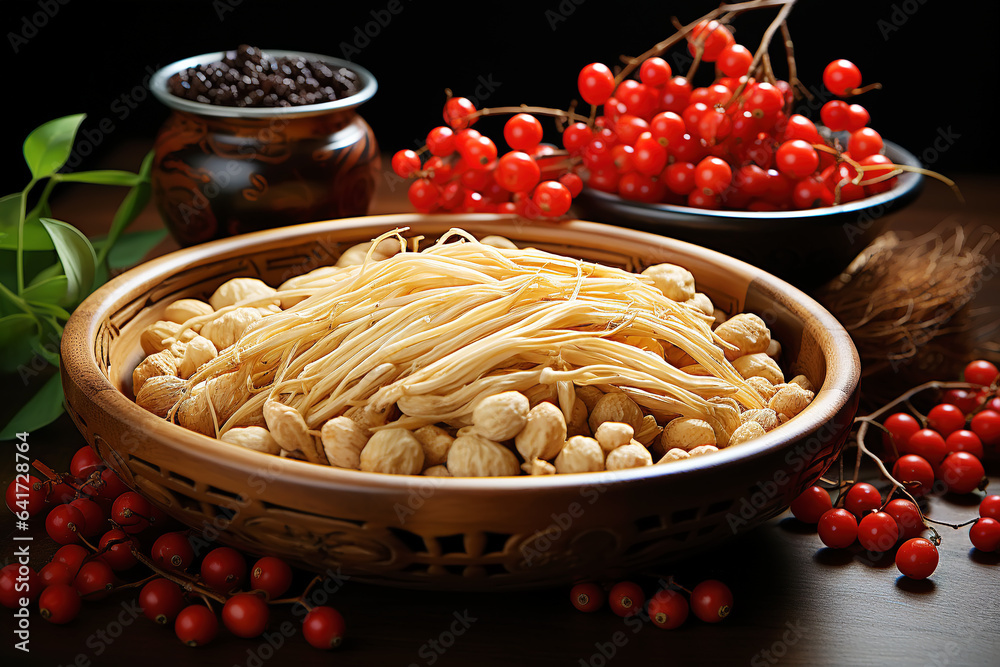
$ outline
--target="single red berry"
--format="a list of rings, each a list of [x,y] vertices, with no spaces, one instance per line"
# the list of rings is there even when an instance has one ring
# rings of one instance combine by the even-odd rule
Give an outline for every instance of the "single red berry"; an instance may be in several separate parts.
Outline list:
[[[75,619],[81,609],[81,598],[74,587],[60,583],[49,586],[42,591],[39,597],[39,605],[40,615],[51,623],[56,624],[65,624]]]
[[[605,601],[605,593],[601,587],[591,582],[585,582],[573,586],[570,592],[570,596],[571,602],[576,609],[583,612],[593,612],[599,610],[603,605]]]
[[[531,153],[537,148],[543,137],[543,129],[538,119],[528,113],[520,113],[513,116],[504,124],[504,139],[512,150]]]
[[[163,578],[156,578],[144,585],[139,594],[139,604],[145,616],[158,624],[165,625],[173,622],[184,607],[185,603],[182,589],[175,583]]]
[[[845,548],[853,544],[857,538],[858,526],[856,517],[850,512],[842,508],[830,509],[822,515],[817,525],[817,532],[824,545],[831,548]]]
[[[852,104],[848,105],[847,124],[846,130],[850,131],[854,131],[865,127],[870,121],[870,115],[867,110],[863,106],[856,104]]]
[[[967,416],[978,408],[980,404],[983,390],[978,391],[957,388],[947,390],[942,396],[942,402],[954,405],[957,407]]]
[[[673,590],[660,590],[648,602],[648,614],[652,623],[656,626],[663,629],[674,629],[681,626],[688,617],[690,608],[688,601],[683,595]]]
[[[861,160],[875,154],[879,154],[883,150],[884,144],[880,134],[872,128],[866,127],[851,132],[848,141],[848,151],[855,160]]]
[[[498,161],[494,173],[494,177],[499,185],[509,192],[520,192],[529,191],[538,184],[540,177],[540,167],[532,157],[526,153],[518,151],[512,151],[503,155]]]
[[[40,480],[36,477],[29,474],[26,485],[23,478],[13,480],[7,487],[5,495],[6,505],[11,512],[17,514],[25,511],[28,517],[35,515],[45,507],[47,494]]]
[[[927,416],[930,428],[938,432],[942,437],[946,438],[952,433],[965,427],[965,414],[956,406],[945,403],[942,403],[933,407],[930,411]]]
[[[830,130],[836,132],[842,131],[847,129],[851,121],[850,116],[849,105],[845,102],[841,100],[832,100],[823,105],[820,111],[822,123]]]
[[[562,139],[564,148],[572,154],[576,154],[583,150],[589,143],[593,137],[593,131],[584,123],[578,122],[570,125],[563,131]]]
[[[62,482],[55,483],[45,482],[41,483],[48,486],[47,497],[47,502],[52,505],[67,504],[78,497],[79,493],[70,483],[79,484],[79,480],[66,476]]]
[[[614,585],[611,589],[608,595],[608,600],[611,610],[617,615],[621,617],[627,617],[642,611],[645,600],[645,596],[640,586],[634,582],[628,581],[623,581]]]
[[[415,172],[420,170],[421,166],[421,162],[419,157],[415,151],[409,149],[405,149],[396,152],[393,156],[391,162],[392,168],[396,175],[402,178],[408,178]]]
[[[608,67],[602,63],[591,63],[583,68],[578,77],[578,86],[581,96],[587,103],[595,106],[604,104],[615,90],[614,75]]]
[[[241,587],[246,577],[246,564],[242,555],[234,549],[227,547],[218,547],[209,552],[202,561],[201,568],[202,581],[211,588],[221,592],[227,592]]]
[[[71,505],[67,504],[54,507],[46,517],[45,523],[46,531],[50,538],[62,545],[78,542],[85,527],[85,517],[79,509]]]
[[[97,557],[105,562],[115,571],[127,570],[138,562],[131,549],[131,541],[127,534],[116,528],[108,531],[102,536],[99,542],[99,552]]]
[[[729,186],[732,180],[732,168],[726,161],[716,157],[706,157],[695,166],[694,179],[695,185],[707,194],[719,194]]]
[[[110,567],[102,560],[91,560],[82,565],[74,580],[74,585],[80,596],[90,600],[99,600],[108,596],[114,587],[114,575]]]
[[[967,452],[953,452],[944,459],[940,466],[939,477],[947,486],[950,492],[961,494],[970,493],[983,485],[985,474],[984,466],[978,458]]]
[[[985,517],[979,519],[970,529],[970,539],[972,543],[979,551],[992,552],[1000,550],[1000,521],[992,518]]]
[[[859,87],[861,82],[861,73],[857,66],[845,59],[839,59],[833,61],[826,66],[823,73],[823,81],[828,90],[836,95],[843,97],[849,95],[851,91]]]
[[[819,156],[815,149],[806,140],[796,139],[783,142],[779,147],[775,155],[775,163],[779,171],[790,178],[797,180],[803,179],[813,173],[819,167]]]
[[[711,623],[719,622],[725,618],[731,613],[733,602],[733,596],[729,588],[719,580],[706,580],[697,585],[691,592],[691,609],[696,617],[703,621]]]
[[[666,84],[670,79],[672,75],[672,71],[670,66],[666,61],[659,57],[654,56],[647,59],[640,66],[639,76],[643,83],[652,86],[658,86]]]
[[[151,555],[155,563],[167,569],[181,571],[187,568],[194,559],[194,552],[185,532],[170,532],[159,536],[154,543],[151,550]]]
[[[946,446],[949,453],[959,451],[963,451],[973,455],[980,459],[984,457],[984,450],[981,439],[973,432],[962,428],[951,433],[946,440]]]
[[[440,192],[439,188],[430,180],[425,178],[421,178],[414,181],[408,188],[408,197],[412,205],[420,212],[430,212],[438,203]]]
[[[938,549],[927,539],[917,537],[904,542],[897,551],[895,559],[896,566],[902,574],[912,579],[924,579],[930,576],[935,570],[939,560]]]
[[[921,429],[920,424],[914,417],[906,413],[894,413],[887,418],[883,425],[884,425],[888,432],[883,434],[883,442],[888,446],[890,441],[894,443],[899,453],[906,453],[908,444],[910,438]]]
[[[882,497],[878,490],[870,484],[864,482],[860,482],[853,485],[848,491],[845,499],[844,508],[851,513],[858,519],[873,510],[880,508],[882,504]]]
[[[791,504],[790,508],[794,516],[803,523],[816,524],[824,513],[832,508],[832,501],[829,493],[823,488],[816,486],[812,486],[799,495]]]
[[[536,187],[532,196],[532,200],[544,217],[552,218],[561,216],[568,212],[572,202],[571,194],[565,186],[557,181],[544,181]]]
[[[941,463],[947,453],[947,447],[943,438],[939,433],[931,429],[922,429],[910,437],[907,448],[909,453],[917,455],[923,458],[935,468]]]
[[[897,524],[900,538],[909,539],[920,536],[925,529],[925,526],[918,507],[911,501],[906,499],[894,499],[887,504],[883,511],[893,517]]]
[[[898,481],[904,484],[909,492],[915,496],[924,495],[932,489],[935,478],[934,469],[923,457],[911,454],[902,456],[894,465],[892,469],[892,476]]]
[[[106,519],[104,512],[100,505],[92,500],[84,498],[79,498],[71,502],[70,505],[77,508],[84,515],[84,525],[81,531],[85,537],[91,537],[102,532],[104,528]]]
[[[111,517],[115,523],[119,524],[125,532],[132,534],[137,533],[147,528],[150,524],[150,517],[152,513],[152,508],[148,501],[138,493],[133,491],[126,491],[116,498],[112,506]]]
[[[61,562],[67,565],[73,573],[74,578],[83,564],[89,556],[89,550],[78,544],[69,544],[59,548],[54,555],[52,561],[55,562]]]
[[[267,556],[260,559],[251,567],[250,585],[253,589],[263,591],[271,600],[279,598],[291,587],[293,573],[291,568],[283,559]]]
[[[224,605],[222,611],[222,620],[226,628],[235,635],[244,638],[252,638],[260,636],[266,628],[269,618],[269,607],[263,598],[253,593],[239,593],[229,598]]]
[[[989,386],[996,382],[1000,376],[1000,370],[991,362],[984,360],[976,360],[969,363],[965,368],[963,373],[963,377],[966,382],[985,386]]]
[[[1000,444],[1000,412],[990,409],[985,409],[973,416],[970,425],[970,429],[979,436],[984,446],[992,446]]]
[[[98,454],[89,446],[83,446],[73,455],[70,465],[70,473],[75,477],[82,480],[88,478],[94,472],[103,468],[104,464]]]
[[[306,616],[303,622],[303,634],[308,643],[315,648],[322,650],[337,648],[342,644],[345,633],[345,623],[343,617],[336,609],[326,606],[316,606]]]
[[[454,132],[450,127],[444,126],[440,126],[432,129],[427,135],[426,142],[429,151],[433,156],[442,157],[450,156],[455,150]]]
[[[39,572],[39,578],[43,586],[47,587],[58,584],[72,585],[75,578],[75,574],[66,563],[54,561],[44,566]]]
[[[862,547],[871,552],[885,552],[892,548],[896,543],[899,537],[899,529],[894,517],[885,512],[875,512],[865,516],[859,523],[858,532],[858,540]]]
[[[41,591],[43,586],[38,574],[29,566],[12,563],[0,569],[0,604],[9,608],[21,607],[21,599],[26,597],[29,601],[35,599]]]
[[[753,53],[743,45],[734,43],[728,46],[721,52],[717,61],[717,66],[724,75],[737,78],[746,75],[753,58]]]
[[[559,177],[558,181],[566,187],[574,198],[579,195],[583,187],[583,181],[576,173],[566,173]]]
[[[996,494],[984,497],[979,506],[979,513],[981,517],[986,517],[1000,520],[1000,495],[994,495]]]
[[[478,120],[478,117],[469,117],[476,112],[476,108],[472,102],[466,98],[462,97],[452,97],[447,100],[444,106],[443,118],[446,124],[455,130],[459,130],[470,127]]]
[[[176,636],[185,644],[192,647],[203,645],[209,642],[218,634],[218,621],[214,613],[204,605],[195,604],[184,608],[177,615],[174,626]]]

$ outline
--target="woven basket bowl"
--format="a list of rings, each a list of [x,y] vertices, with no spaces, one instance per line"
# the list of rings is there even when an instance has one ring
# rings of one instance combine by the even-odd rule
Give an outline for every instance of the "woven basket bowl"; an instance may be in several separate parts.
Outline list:
[[[124,480],[170,515],[209,536],[256,554],[276,555],[317,571],[332,570],[375,583],[441,589],[485,590],[561,585],[582,577],[613,576],[714,547],[776,515],[830,466],[846,441],[857,406],[859,357],[847,333],[828,312],[800,291],[758,269],[709,250],[645,233],[580,221],[527,225],[496,215],[443,216],[398,215],[358,218],[287,227],[226,239],[182,250],[139,266],[109,282],[79,307],[64,330],[62,375],[69,411],[83,436]],[[335,260],[344,249],[394,227],[431,238],[457,225],[477,235],[502,234],[520,244],[638,271],[652,263],[671,262],[686,266],[715,305],[730,314],[748,309],[764,318],[783,347],[785,374],[804,373],[819,389],[813,403],[797,417],[754,441],[706,456],[664,465],[615,472],[504,478],[434,478],[363,473],[272,456],[221,443],[156,417],[135,405],[131,397],[131,372],[143,356],[138,336],[175,298],[206,297],[222,282],[237,276],[255,276],[272,285]]]

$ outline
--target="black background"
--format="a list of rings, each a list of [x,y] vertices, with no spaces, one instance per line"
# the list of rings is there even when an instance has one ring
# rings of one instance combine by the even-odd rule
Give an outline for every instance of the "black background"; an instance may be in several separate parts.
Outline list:
[[[180,58],[248,43],[262,47],[301,50],[348,58],[372,70],[380,84],[376,97],[361,109],[386,152],[419,143],[430,128],[439,123],[445,88],[471,96],[484,79],[497,85],[485,104],[537,104],[564,107],[576,94],[576,75],[583,64],[598,60],[614,65],[621,54],[636,55],[673,32],[670,16],[688,23],[717,5],[711,2],[640,2],[632,0],[557,0],[456,3],[396,0],[400,13],[388,13],[389,1],[307,3],[241,0],[175,0],[171,2],[88,2],[78,0],[22,0],[4,3],[5,107],[13,117],[0,137],[0,158],[8,192],[23,187],[29,174],[19,158],[21,142],[33,126],[68,113],[88,113],[84,127],[100,144],[77,168],[90,168],[107,159],[108,152],[129,139],[151,143],[168,112],[142,88],[150,71]],[[880,81],[885,87],[858,100],[870,109],[873,128],[920,156],[935,157],[930,167],[953,176],[966,172],[997,172],[995,117],[995,74],[998,62],[994,33],[1000,13],[997,3],[912,0],[877,2],[801,0],[789,19],[802,80],[819,88],[823,66],[833,58],[845,57],[860,65],[865,83]],[[748,13],[736,20],[737,40],[754,49],[775,8]],[[777,74],[785,73],[784,56],[777,46],[772,49]],[[943,153],[933,147],[940,134],[953,137]],[[103,119],[115,128],[106,134],[97,130]],[[135,109],[128,108],[121,96],[130,97]],[[695,81],[704,84],[710,69]]]

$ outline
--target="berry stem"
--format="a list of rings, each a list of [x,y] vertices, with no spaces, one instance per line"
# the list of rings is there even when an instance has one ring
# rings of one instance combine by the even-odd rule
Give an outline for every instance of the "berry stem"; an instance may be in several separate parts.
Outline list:
[[[755,72],[760,65],[762,60],[766,54],[775,33],[778,29],[786,20],[794,4],[794,0],[788,2],[783,4],[776,17],[765,31],[757,50],[749,67],[748,72]],[[740,84],[723,107],[728,108],[734,101],[738,99],[745,89],[750,77],[746,77]]]
[[[485,108],[479,109],[473,113],[463,116],[464,119],[472,119],[480,117],[505,114],[511,114],[526,113],[584,122],[588,122],[588,118],[572,112],[548,107],[539,107],[524,105],[512,106]]]

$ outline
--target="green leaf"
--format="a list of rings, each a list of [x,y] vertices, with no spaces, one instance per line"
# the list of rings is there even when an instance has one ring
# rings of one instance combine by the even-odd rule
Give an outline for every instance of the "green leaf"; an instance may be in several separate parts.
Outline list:
[[[41,222],[50,235],[68,281],[66,297],[70,304],[78,303],[92,290],[97,259],[93,246],[81,232],[69,224],[49,218],[42,218]]]
[[[21,295],[24,300],[30,302],[38,302],[50,304],[62,304],[67,295],[68,285],[68,278],[64,275],[54,275],[47,277],[40,278],[36,277],[29,286],[25,288]]]
[[[39,179],[52,175],[60,169],[70,157],[76,133],[86,114],[76,114],[47,122],[32,131],[26,139],[23,146],[24,158],[34,178]]]
[[[65,174],[59,174],[55,177],[62,182],[77,182],[93,184],[128,186],[134,186],[142,181],[142,175],[126,171],[116,170],[95,170],[91,171],[77,172]]]
[[[167,236],[167,229],[159,229],[155,230],[140,231],[123,234],[118,241],[110,251],[108,257],[108,262],[111,267],[117,269],[128,268],[142,261],[149,252]]]
[[[0,198],[0,249],[16,250],[18,239],[18,223],[20,211],[22,193],[17,193]],[[28,217],[25,222],[24,229],[24,250],[29,251],[53,249],[51,239],[37,218]]]
[[[0,440],[11,440],[20,432],[32,432],[56,420],[63,412],[63,395],[60,372],[56,372],[53,376],[46,381],[42,386],[14,416],[8,424],[0,432]]]

